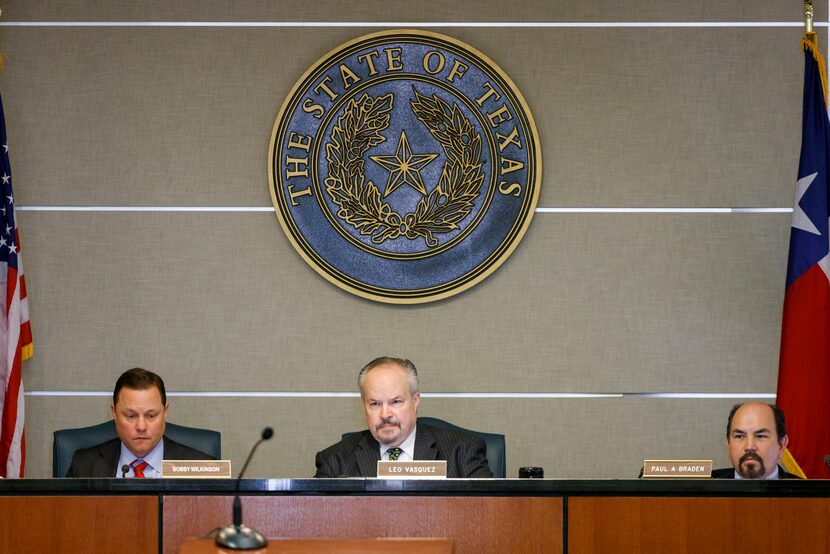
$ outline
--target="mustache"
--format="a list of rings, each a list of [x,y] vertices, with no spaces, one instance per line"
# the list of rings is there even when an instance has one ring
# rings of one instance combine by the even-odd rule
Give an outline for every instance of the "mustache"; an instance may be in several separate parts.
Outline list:
[[[380,430],[381,427],[385,425],[392,425],[397,427],[400,428],[400,423],[394,420],[394,418],[390,416],[391,417],[385,418],[381,418],[380,423],[376,426],[376,430]]]
[[[757,454],[753,452],[747,452],[739,459],[739,463],[743,464],[745,462],[749,460],[753,460],[762,464],[763,464],[761,457]]]

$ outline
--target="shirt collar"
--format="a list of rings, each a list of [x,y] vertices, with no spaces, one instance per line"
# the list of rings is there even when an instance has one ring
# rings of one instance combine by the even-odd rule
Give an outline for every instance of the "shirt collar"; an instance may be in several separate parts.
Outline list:
[[[161,469],[164,452],[164,439],[162,438],[153,449],[153,450],[144,457],[142,459],[148,463],[148,467],[143,470],[145,478],[161,478]],[[116,469],[116,477],[122,477],[121,467],[125,465],[129,465],[138,458],[121,442],[120,455]],[[127,479],[135,477],[132,467],[126,474]]]
[[[415,451],[415,440],[417,424],[406,439],[398,446],[403,451],[398,460],[410,461],[415,459],[414,455]],[[388,456],[386,454],[387,450],[392,447],[386,445],[380,444],[381,460],[388,460]]]

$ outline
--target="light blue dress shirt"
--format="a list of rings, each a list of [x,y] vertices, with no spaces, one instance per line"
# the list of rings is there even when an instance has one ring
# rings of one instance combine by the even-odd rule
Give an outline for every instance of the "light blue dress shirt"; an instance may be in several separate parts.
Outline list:
[[[145,478],[161,478],[161,463],[163,459],[164,449],[164,440],[162,438],[151,452],[146,456],[141,458],[149,464],[143,471]],[[116,469],[116,477],[121,479],[122,475],[121,467],[125,465],[129,465],[138,458],[121,442],[121,446],[120,455]],[[126,473],[125,478],[135,478],[135,474],[131,466],[130,470]]]

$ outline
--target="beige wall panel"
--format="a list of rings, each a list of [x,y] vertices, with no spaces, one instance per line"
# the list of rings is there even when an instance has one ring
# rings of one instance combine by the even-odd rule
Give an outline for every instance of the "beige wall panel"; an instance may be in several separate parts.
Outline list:
[[[472,429],[506,434],[508,476],[515,477],[520,466],[537,465],[545,468],[547,477],[572,478],[635,478],[644,458],[693,458],[714,459],[716,468],[728,465],[724,443],[726,417],[734,400],[598,399],[448,399],[424,398],[419,414],[439,417]],[[339,440],[341,433],[365,428],[359,399],[353,398],[330,399],[266,398],[214,398],[172,397],[169,420],[181,424],[211,428],[222,432],[223,457],[230,458],[235,472],[239,470],[262,427],[270,424],[276,430],[274,439],[260,447],[248,470],[251,477],[309,477],[314,474],[314,453]],[[95,424],[107,419],[107,398],[28,397],[27,402],[27,477],[47,477],[51,475],[52,432],[60,428]]]
[[[606,207],[695,206],[790,206],[800,149],[803,55],[799,50],[801,36],[792,29],[713,29],[655,30],[627,29],[604,32],[572,30],[528,37],[528,43],[539,47],[524,52],[514,47],[506,53],[496,49],[503,59],[523,61],[510,64],[512,76],[521,84],[539,122],[544,158],[541,206],[595,206]]]
[[[232,2],[193,0],[172,2],[160,0],[138,2],[85,0],[70,3],[26,0],[5,0],[3,15],[13,21],[47,20],[56,21],[166,21],[173,20],[196,21],[260,21],[264,20],[293,21],[687,21],[799,21],[801,17],[800,4],[769,0],[733,3],[716,0],[693,2],[682,0],[621,0],[613,1],[587,0],[578,2],[543,0],[446,2],[442,0],[396,1],[373,0],[349,3],[347,10],[339,0],[300,1],[247,0],[243,2]],[[826,4],[816,1],[816,17],[826,17]]]
[[[16,188],[21,203],[31,205],[168,205],[269,206],[266,150],[277,111],[294,82],[320,55],[371,28],[284,29],[200,28],[5,28],[4,42],[10,61],[0,76],[8,120]],[[798,31],[790,28],[720,29],[521,29],[439,28],[479,48],[504,67],[526,95],[537,121],[543,146],[544,170],[540,206],[791,206],[800,141],[802,59]]]
[[[337,289],[311,270],[292,249],[271,213],[60,213],[22,212],[20,217],[37,355],[25,366],[29,389],[106,390],[122,370],[139,364],[160,371],[176,390],[353,390],[356,370],[373,356],[390,353],[412,358],[422,371],[426,391],[773,391],[775,383],[789,222],[789,214],[538,214],[524,242],[505,265],[476,288],[446,301],[413,307],[396,307],[365,301]]]
[[[15,29],[8,34],[7,42],[25,41],[27,48],[9,45],[9,73],[2,74],[13,154],[16,187],[23,203],[57,205],[270,205],[267,175],[267,148],[271,129],[283,95],[290,86],[288,76],[300,75],[308,60],[278,59],[280,30],[241,32],[227,29],[171,30],[129,28],[125,29]]]
[[[426,392],[484,391],[675,392],[773,392],[775,383],[790,214],[538,214],[526,239],[507,264],[475,289],[441,303],[414,307],[391,307],[358,299],[328,284],[302,261],[285,239],[273,213],[19,213],[37,354],[23,366],[27,390],[109,391],[120,371],[139,364],[161,372],[172,391],[353,391],[356,370],[373,355],[389,353],[411,357],[420,369]],[[0,48],[7,62],[0,79],[7,115],[17,198],[21,205],[268,206],[267,145],[279,105],[300,74],[332,47],[379,27],[56,27],[0,27]],[[733,28],[434,28],[474,45],[506,69],[530,102],[543,143],[544,177],[540,206],[614,207],[619,206],[790,206],[798,157],[803,63],[798,26]],[[508,435],[508,474],[525,464],[543,465],[552,477],[631,477],[645,457],[710,457],[724,465],[723,424],[732,400],[610,399],[426,399],[421,413]],[[800,22],[802,5],[772,0],[738,3],[715,1],[560,2],[533,0],[515,2],[374,1],[345,4],[338,1],[99,1],[61,2],[6,0],[3,21],[509,21],[697,21]],[[363,423],[357,399],[174,397],[171,420],[218,429],[237,471],[262,425],[273,424],[278,438],[263,447],[251,469],[251,477],[311,476],[314,453]],[[109,417],[107,397],[27,397],[28,476],[51,475],[51,433],[58,428],[96,423]],[[816,3],[817,20],[827,20],[827,3]]]

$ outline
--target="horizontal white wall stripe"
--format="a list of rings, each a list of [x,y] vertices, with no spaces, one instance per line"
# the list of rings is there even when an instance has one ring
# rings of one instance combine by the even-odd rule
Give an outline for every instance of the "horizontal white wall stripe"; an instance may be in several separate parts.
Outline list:
[[[660,398],[683,399],[752,399],[756,398],[775,399],[776,393],[628,393],[624,396],[643,398]]]
[[[358,22],[269,21],[81,21],[0,21],[0,27],[249,27],[253,28],[272,27],[400,27],[404,28],[419,27],[467,27],[570,28],[706,28],[803,27],[803,21],[765,21],[745,22],[741,21],[725,22],[706,21],[700,22],[537,22],[388,22]],[[814,21],[815,27],[827,27],[829,23],[822,21]]]
[[[537,207],[535,213],[701,213],[705,214],[718,213],[728,214],[733,213],[791,213],[793,208],[779,207],[754,208],[728,207],[699,207],[695,208],[677,207]],[[17,211],[44,212],[273,212],[274,208],[270,206],[264,207],[227,206],[134,206],[16,206]]]
[[[703,399],[744,399],[759,398],[774,399],[776,394],[767,392],[744,392],[714,393],[692,392],[687,393],[675,392],[627,393],[619,392],[598,393],[578,392],[436,392],[431,393],[421,392],[424,398],[467,398],[490,399],[536,399],[555,398],[560,399],[583,398],[608,398]],[[358,398],[359,392],[341,392],[327,391],[315,392],[293,391],[259,391],[255,392],[241,391],[186,391],[174,392],[167,392],[168,397],[205,397],[234,398],[238,397],[253,398]],[[112,391],[69,391],[47,390],[31,390],[25,392],[25,396],[50,397],[111,397]]]
[[[523,393],[501,392],[460,392],[428,393],[422,392],[421,395],[427,398],[482,398],[517,399],[556,398],[623,398],[623,393],[589,393],[567,392],[545,392]]]
[[[770,208],[739,208],[717,207],[699,207],[695,208],[677,207],[560,207],[536,207],[536,213],[704,213],[708,214],[713,213],[721,213],[725,214],[734,213],[791,213],[793,208],[768,207]]]
[[[219,207],[209,206],[21,206],[17,205],[15,210],[20,211],[53,212],[274,212],[274,206],[260,207],[230,206]]]

